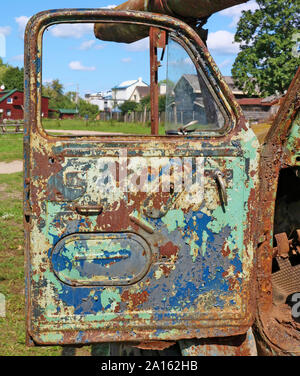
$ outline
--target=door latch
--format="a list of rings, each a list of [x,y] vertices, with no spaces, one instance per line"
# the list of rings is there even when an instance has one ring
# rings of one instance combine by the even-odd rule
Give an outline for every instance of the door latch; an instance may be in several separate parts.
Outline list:
[[[225,206],[229,205],[228,204],[228,199],[226,189],[226,184],[221,171],[216,171],[215,174],[215,178],[217,181],[219,188],[219,190],[221,194],[221,199]]]

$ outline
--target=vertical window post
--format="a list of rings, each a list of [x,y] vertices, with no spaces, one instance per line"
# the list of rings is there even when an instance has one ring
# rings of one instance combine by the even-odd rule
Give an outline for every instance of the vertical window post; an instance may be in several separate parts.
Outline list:
[[[154,27],[150,27],[150,65],[151,65],[150,69],[151,95],[150,93],[151,101],[151,135],[159,135],[159,98],[158,75],[158,70],[160,66],[158,59],[158,48],[165,48],[166,44],[166,32]]]

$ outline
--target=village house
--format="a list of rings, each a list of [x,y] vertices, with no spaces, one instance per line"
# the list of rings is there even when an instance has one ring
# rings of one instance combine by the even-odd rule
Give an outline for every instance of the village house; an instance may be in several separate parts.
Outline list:
[[[123,82],[119,85],[113,88],[112,89],[112,99],[114,102],[114,106],[117,107],[126,101],[128,101],[131,97],[136,87],[149,87],[149,85],[143,81],[141,77],[137,79],[139,80],[127,81]]]
[[[12,90],[6,90],[0,91],[0,121],[3,121],[4,119],[13,120],[22,120],[24,117],[24,93],[16,89]],[[49,97],[43,95],[42,100],[42,117],[48,118],[49,110]]]
[[[99,106],[98,107],[100,112],[101,111],[110,112],[113,108],[112,92],[110,89],[109,91],[103,92],[94,93],[85,95],[85,99],[88,103]]]
[[[136,86],[134,90],[129,99],[129,101],[134,101],[132,102],[140,103],[140,102],[144,97],[149,96],[150,96],[150,86]],[[166,83],[165,85],[164,83],[159,85],[159,95],[165,95],[166,93]]]
[[[140,103],[141,100],[145,97],[149,95],[150,95],[150,87],[148,86],[136,86],[132,94],[129,99],[129,101],[134,101],[132,102]]]
[[[99,111],[110,112],[118,112],[118,107],[126,101],[132,101],[138,103],[145,97],[150,95],[150,86],[142,80],[142,77],[137,80],[125,81],[108,91],[89,94],[85,94],[85,99],[88,103],[93,104],[98,106]],[[166,95],[166,83],[159,84],[159,95]]]
[[[235,86],[232,76],[225,76],[224,78],[239,105],[240,105],[247,120],[253,122],[251,123],[265,121],[273,117],[277,113],[280,97],[272,96],[265,98],[253,97],[249,97],[241,90]],[[197,116],[195,118],[200,121],[199,115],[201,119],[201,113],[203,114],[202,108],[204,109],[203,97],[197,75],[185,74],[179,80],[174,88],[175,98],[181,98],[177,101],[184,109],[177,106],[177,111],[194,111]]]

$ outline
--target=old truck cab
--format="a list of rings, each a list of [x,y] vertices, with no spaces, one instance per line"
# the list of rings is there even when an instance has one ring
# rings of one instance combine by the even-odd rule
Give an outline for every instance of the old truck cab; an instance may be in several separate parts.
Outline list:
[[[24,197],[24,216],[26,247],[27,341],[28,345],[56,345],[106,343],[126,343],[143,348],[162,349],[178,343],[182,355],[218,352],[251,355],[257,354],[252,330],[257,310],[257,266],[256,249],[260,241],[257,226],[259,219],[259,144],[198,33],[185,23],[173,17],[139,11],[73,10],[44,11],[29,20],[26,31],[25,71],[26,111],[24,145],[25,158]],[[151,135],[115,134],[73,136],[52,134],[43,127],[41,112],[42,71],[43,61],[43,34],[49,26],[61,23],[121,24],[129,30],[133,25],[141,27],[149,36],[151,95]],[[159,131],[158,112],[158,78],[163,65],[166,69],[166,115],[164,132]]]

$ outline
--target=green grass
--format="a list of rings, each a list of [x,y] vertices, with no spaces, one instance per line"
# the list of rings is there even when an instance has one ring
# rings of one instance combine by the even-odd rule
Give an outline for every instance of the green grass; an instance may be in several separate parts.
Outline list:
[[[43,124],[44,128],[50,130],[79,130],[96,131],[108,133],[118,133],[142,135],[143,134],[150,135],[151,131],[151,127],[146,124],[128,123],[124,123],[113,121],[104,122],[98,121],[89,121],[86,125],[85,121],[76,119],[72,120],[54,120],[44,119]],[[5,134],[7,135],[0,134],[0,162],[11,162],[15,160],[23,160],[23,134]],[[163,125],[161,125],[159,129],[159,134],[164,135],[165,133]]]
[[[149,124],[135,123],[125,123],[114,121],[109,121],[105,122],[101,121],[90,121],[86,122],[83,120],[78,119],[52,120],[48,119],[44,119],[43,124],[44,128],[49,130],[53,129],[58,130],[79,130],[96,131],[110,133],[122,133],[126,134],[149,135],[151,134],[151,127]],[[163,125],[161,125],[159,129],[159,134],[164,135],[165,133]]]
[[[0,162],[10,162],[16,160],[22,160],[23,158],[23,135],[21,134],[8,134],[6,135],[0,134]]]

